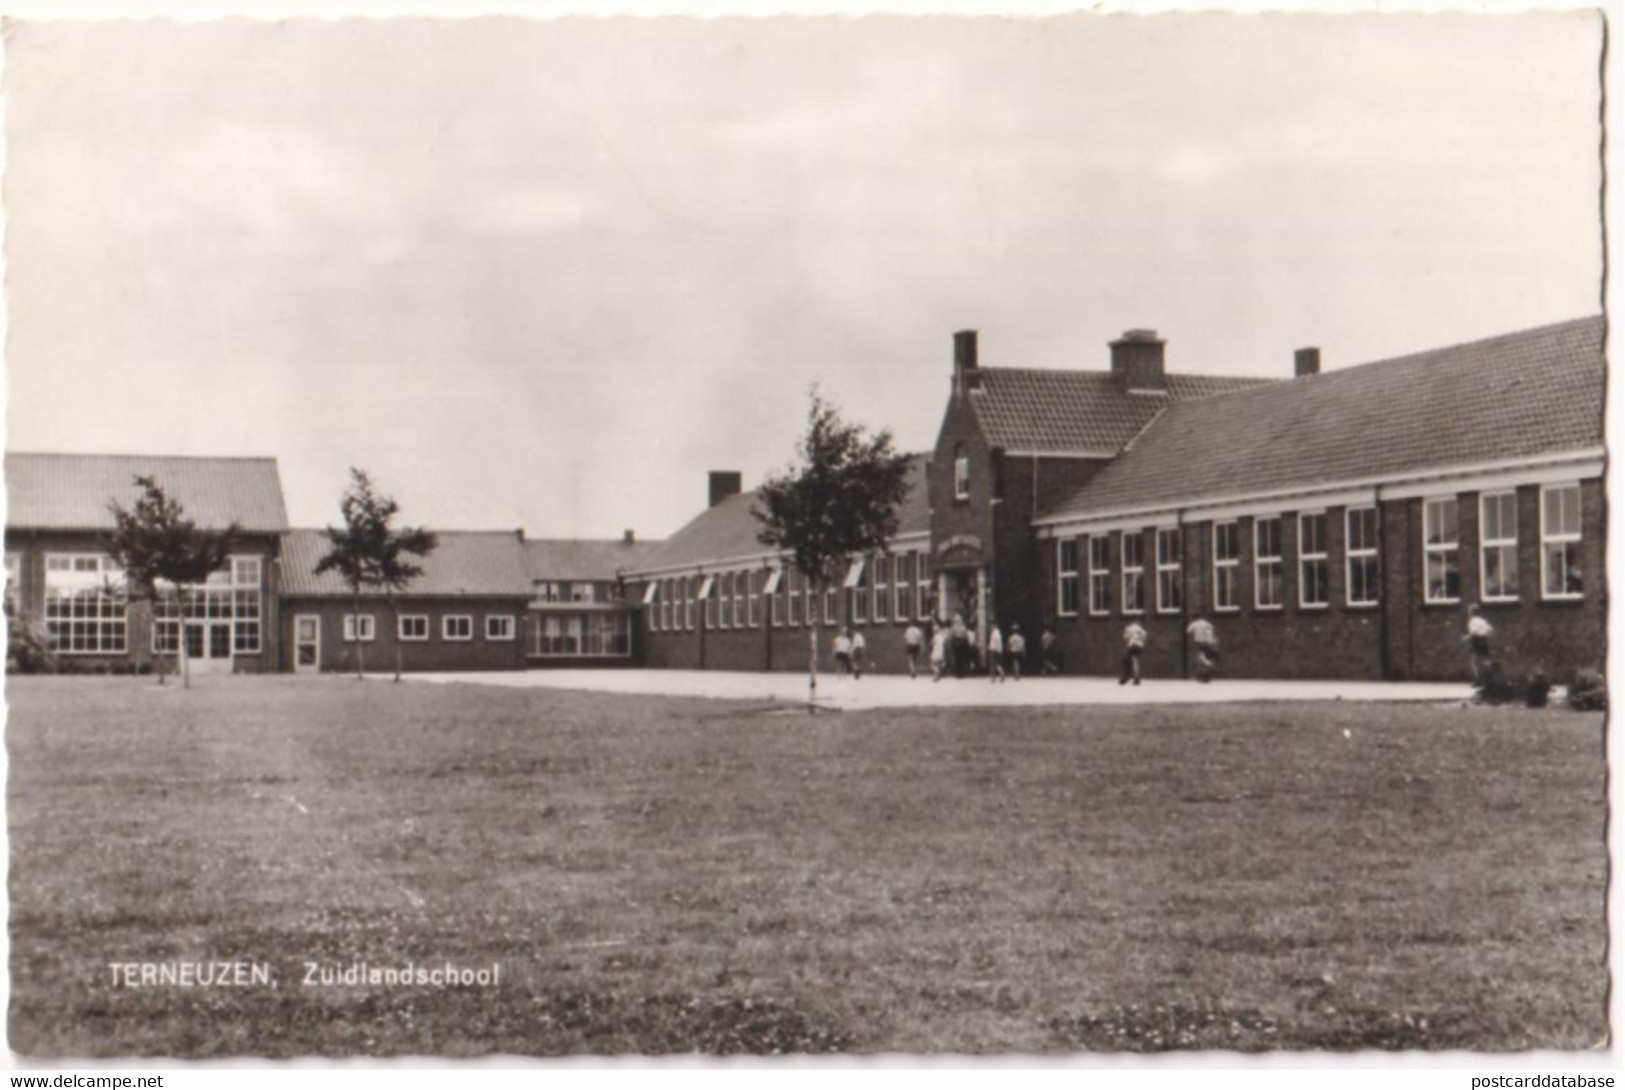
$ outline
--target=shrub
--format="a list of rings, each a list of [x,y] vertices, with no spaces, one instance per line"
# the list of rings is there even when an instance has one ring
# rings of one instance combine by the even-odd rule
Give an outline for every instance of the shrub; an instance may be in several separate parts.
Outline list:
[[[35,674],[55,671],[57,659],[41,626],[11,617],[8,639],[7,671],[22,674]]]
[[[1578,672],[1568,690],[1568,702],[1572,709],[1583,711],[1599,711],[1607,709],[1606,685],[1603,676],[1595,670],[1583,669]]]
[[[1527,698],[1528,685],[1517,679],[1508,677],[1500,668],[1498,664],[1492,662],[1486,668],[1477,690],[1479,699],[1484,703],[1494,705],[1524,702]]]
[[[1552,685],[1547,675],[1541,670],[1537,669],[1529,675],[1526,687],[1526,705],[1531,708],[1542,708],[1547,706]]]

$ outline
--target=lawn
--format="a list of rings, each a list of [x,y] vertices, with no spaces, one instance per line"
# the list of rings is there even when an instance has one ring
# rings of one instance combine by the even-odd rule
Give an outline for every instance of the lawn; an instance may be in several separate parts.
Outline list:
[[[772,715],[744,703],[283,677],[202,679],[191,693],[136,677],[10,679],[11,1048],[27,1055],[425,1054],[1238,1049],[1590,1047],[1606,1035],[1603,717],[1575,712],[1324,704]],[[493,988],[302,987],[305,963],[442,964],[501,967]],[[114,987],[110,962],[269,962],[275,988]]]

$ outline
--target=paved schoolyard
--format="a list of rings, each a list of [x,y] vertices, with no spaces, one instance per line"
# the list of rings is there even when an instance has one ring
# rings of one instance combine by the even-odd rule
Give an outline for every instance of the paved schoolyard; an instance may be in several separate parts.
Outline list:
[[[820,674],[818,686],[818,703],[849,709],[920,706],[976,706],[1215,703],[1272,701],[1445,702],[1466,700],[1472,693],[1467,683],[1402,683],[1331,681],[1219,680],[1206,685],[1186,680],[1147,680],[1139,687],[1119,686],[1114,679],[1078,677],[1026,679],[995,684],[984,677],[934,682],[927,676],[870,675],[858,680]],[[411,682],[463,683],[522,688],[546,688],[805,703],[808,681],[805,674],[654,669],[534,670],[517,672],[418,673],[406,675]]]

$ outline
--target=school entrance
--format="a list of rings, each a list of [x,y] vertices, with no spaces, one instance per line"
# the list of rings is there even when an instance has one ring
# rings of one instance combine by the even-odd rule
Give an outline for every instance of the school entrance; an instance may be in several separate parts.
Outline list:
[[[956,535],[937,546],[935,561],[937,573],[937,620],[951,625],[956,617],[960,618],[973,635],[978,658],[982,648],[986,647],[989,585],[989,571],[979,538],[972,535]]]

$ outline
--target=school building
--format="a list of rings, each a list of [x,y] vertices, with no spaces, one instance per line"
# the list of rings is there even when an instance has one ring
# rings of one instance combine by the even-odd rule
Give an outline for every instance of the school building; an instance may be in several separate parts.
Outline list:
[[[336,574],[313,571],[328,545],[322,530],[289,528],[274,459],[7,454],[6,611],[38,629],[65,662],[136,665],[183,647],[197,670],[298,671],[391,670],[398,648],[406,670],[496,670],[572,665],[804,671],[811,638],[825,668],[841,628],[863,633],[871,670],[903,670],[905,629],[962,618],[983,647],[991,626],[1022,627],[1032,651],[1049,628],[1064,674],[1115,674],[1129,621],[1148,629],[1147,675],[1188,677],[1194,663],[1185,628],[1199,614],[1214,623],[1228,676],[1430,680],[1463,677],[1466,610],[1476,605],[1495,628],[1495,658],[1509,674],[1541,669],[1558,681],[1603,663],[1606,605],[1603,413],[1605,321],[1592,317],[1322,373],[1317,349],[1300,349],[1275,380],[1169,372],[1163,339],[1134,329],[1107,345],[1102,369],[1050,370],[982,366],[975,332],[957,333],[936,446],[913,456],[895,538],[873,556],[853,557],[836,585],[810,586],[758,540],[761,527],[738,472],[711,473],[705,508],[668,540],[527,540],[522,531],[444,531],[422,574],[398,599],[353,595]],[[128,602],[106,551],[113,499],[131,504],[138,476],[153,476],[201,525],[242,531],[229,565],[190,595],[183,614],[171,592],[154,603]]]
[[[1461,678],[1466,610],[1476,603],[1494,627],[1496,659],[1510,673],[1541,669],[1558,679],[1602,665],[1606,602],[1603,421],[1604,323],[1598,316],[1322,373],[1318,349],[1299,349],[1278,380],[1179,374],[1166,368],[1166,343],[1150,330],[1131,330],[1109,344],[1102,371],[982,367],[974,331],[956,334],[947,403],[934,451],[917,456],[897,536],[883,552],[854,559],[839,587],[810,588],[755,538],[759,529],[737,474],[712,474],[708,507],[624,579],[642,614],[646,665],[692,668],[805,670],[810,632],[827,668],[834,634],[844,626],[864,633],[873,668],[900,670],[907,624],[963,618],[984,647],[990,626],[1021,626],[1033,649],[1043,628],[1052,629],[1064,673],[1110,675],[1118,669],[1124,627],[1132,620],[1149,631],[1148,676],[1188,677],[1194,663],[1185,628],[1199,614],[1214,622],[1229,676],[1418,679]]]

